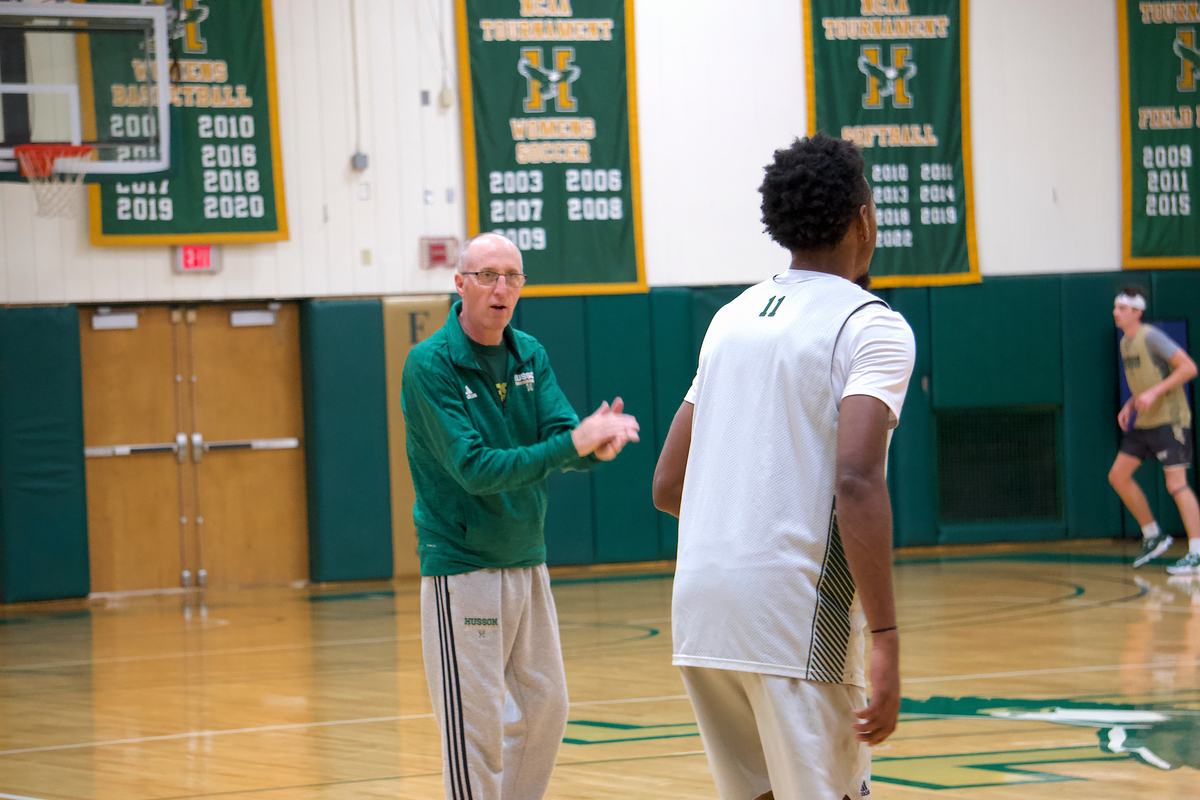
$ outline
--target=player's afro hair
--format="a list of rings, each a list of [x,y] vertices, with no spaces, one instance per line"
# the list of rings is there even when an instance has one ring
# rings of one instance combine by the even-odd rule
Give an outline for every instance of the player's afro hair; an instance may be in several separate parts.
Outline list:
[[[863,174],[864,162],[856,146],[849,141],[818,134],[810,138],[796,139],[790,147],[775,151],[773,162],[765,167],[765,178],[759,189],[762,195],[762,219],[769,236],[789,251],[813,251],[831,248],[844,238],[860,206],[868,205],[869,191]]]

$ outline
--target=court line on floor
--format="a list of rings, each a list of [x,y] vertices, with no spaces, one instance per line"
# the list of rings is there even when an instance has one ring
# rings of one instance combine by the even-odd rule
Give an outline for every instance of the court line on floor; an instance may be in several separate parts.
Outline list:
[[[98,741],[15,749],[0,751],[0,756],[37,752],[56,751],[175,740],[247,733],[271,732],[367,723],[401,721],[417,719],[432,718],[432,713],[406,715],[275,725],[233,729],[194,731],[181,733],[103,741]]]
[[[29,797],[10,794],[0,793],[0,799],[5,800],[40,800],[39,798],[35,798]]]
[[[200,794],[181,795],[159,798],[155,800],[191,800],[202,798],[240,795],[290,790],[393,781],[402,781],[420,778],[429,778],[441,776],[442,772],[426,772],[410,774],[353,779],[315,783],[253,788]],[[611,759],[602,759],[575,761],[556,761],[555,769],[599,764],[642,761],[659,759],[704,756],[704,750],[696,750],[645,756],[636,756]],[[32,797],[22,800],[37,800]]]
[[[90,659],[20,665],[12,665],[0,667],[0,672],[17,672],[29,670],[116,663],[126,663],[143,661],[164,660],[197,656],[226,655],[287,650],[294,650],[419,640],[421,634],[413,634],[404,636],[372,638],[291,644],[271,645],[241,648],[205,649],[172,653]]]
[[[0,751],[0,756],[36,752],[56,751],[175,740],[223,735],[268,732],[358,724],[426,719],[433,719],[433,713],[299,723],[232,729],[198,731],[142,737],[15,749]],[[569,704],[574,707],[639,703],[686,699],[686,695],[573,702]]]
[[[903,679],[902,684],[930,683],[993,678],[1020,677],[1085,672],[1098,672],[1131,669],[1145,669],[1190,666],[1200,666],[1200,659],[1190,660],[1164,661],[1139,664],[1121,664],[1084,667],[1069,667],[990,673],[979,673],[962,675]]]

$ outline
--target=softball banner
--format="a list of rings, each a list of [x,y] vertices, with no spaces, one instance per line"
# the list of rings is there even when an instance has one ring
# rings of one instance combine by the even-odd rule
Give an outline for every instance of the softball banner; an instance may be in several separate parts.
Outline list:
[[[980,282],[974,231],[967,64],[967,1],[953,0],[804,0],[809,135],[819,132],[851,140],[861,147],[876,206],[878,237],[871,270],[875,287],[947,285]]]
[[[635,94],[632,0],[456,0],[464,140],[466,199],[469,234],[491,231],[506,236],[520,247],[528,280],[524,296],[647,292],[642,258]]]
[[[1195,178],[1194,166],[1200,152],[1200,7],[1198,2],[1133,2],[1118,0],[1118,28],[1120,60],[1123,185],[1123,264],[1124,268],[1200,267],[1200,209],[1193,211],[1190,187]]]

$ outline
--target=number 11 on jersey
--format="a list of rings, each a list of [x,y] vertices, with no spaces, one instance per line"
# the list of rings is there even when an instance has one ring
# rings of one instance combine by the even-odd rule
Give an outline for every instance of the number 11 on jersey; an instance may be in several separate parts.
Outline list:
[[[778,298],[772,296],[768,301],[761,313],[757,316],[762,317],[773,317],[780,307],[786,296],[778,296]],[[774,308],[772,308],[772,303],[774,303]]]

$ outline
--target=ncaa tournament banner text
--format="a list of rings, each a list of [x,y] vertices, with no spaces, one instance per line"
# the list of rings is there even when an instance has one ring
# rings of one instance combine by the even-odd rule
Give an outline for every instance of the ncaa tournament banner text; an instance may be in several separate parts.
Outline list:
[[[463,118],[467,219],[469,235],[490,231],[506,236],[520,248],[529,280],[523,294],[535,296],[647,292],[642,261],[632,18],[632,0],[456,0]]]
[[[288,239],[275,92],[271,0],[167,0],[171,79],[172,167],[163,175],[131,175],[89,186],[91,239],[93,245],[146,245],[267,242]],[[98,141],[129,142],[122,150],[132,157],[146,156],[145,137],[156,135],[153,108],[157,91],[147,80],[154,70],[137,38],[95,32],[81,61],[90,71],[95,115],[85,123],[94,125]]]
[[[876,207],[878,234],[871,270],[876,287],[947,285],[980,282],[974,231],[967,68],[967,2],[960,0],[804,0],[809,134],[819,132],[852,140],[861,148]]]
[[[1123,190],[1123,268],[1200,267],[1200,209],[1194,210],[1190,188],[1196,177],[1195,167],[1200,152],[1200,2],[1138,2],[1134,0],[1118,0],[1118,28],[1120,59]]]

